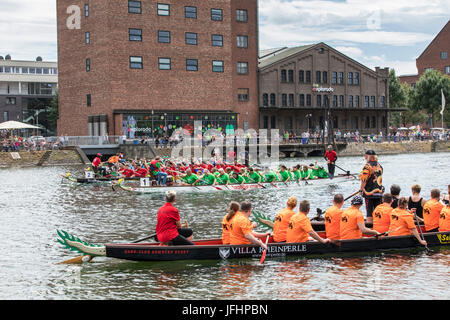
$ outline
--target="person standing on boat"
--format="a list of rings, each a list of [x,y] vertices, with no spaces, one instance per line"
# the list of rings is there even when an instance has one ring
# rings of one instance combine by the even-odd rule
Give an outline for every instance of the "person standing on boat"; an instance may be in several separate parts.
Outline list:
[[[373,229],[381,233],[387,232],[389,229],[391,221],[391,214],[394,208],[392,207],[393,201],[393,196],[389,193],[385,193],[383,196],[383,203],[376,207],[373,213]]]
[[[329,243],[331,240],[321,238],[313,229],[310,221],[307,216],[310,210],[310,205],[309,201],[305,200],[300,203],[300,211],[292,216],[289,223],[286,235],[286,243],[297,243],[308,242],[309,236],[323,244]]]
[[[440,189],[431,189],[431,200],[427,201],[424,207],[423,212],[423,218],[426,232],[438,232],[439,226],[439,220],[440,214],[444,206],[440,201]]]
[[[288,199],[286,208],[282,209],[277,215],[273,224],[273,237],[275,242],[286,242],[287,231],[289,226],[290,221],[292,217],[296,213],[294,210],[298,204],[297,198],[292,196]]]
[[[333,146],[331,145],[329,145],[324,157],[324,158],[327,162],[328,166],[328,172],[330,179],[333,179],[334,178],[336,162],[337,158],[337,153],[333,150]]]
[[[423,208],[426,202],[426,201],[420,194],[421,190],[421,186],[417,184],[414,184],[411,188],[412,194],[413,195],[408,198],[408,209],[416,209],[415,213],[421,222],[423,222]]]
[[[414,215],[407,210],[408,200],[404,197],[400,198],[398,203],[398,207],[392,211],[391,215],[391,219],[389,231],[389,236],[402,236],[409,235],[413,234],[416,238],[422,245],[427,246],[427,242],[424,240],[422,240],[416,227],[414,220]]]
[[[326,235],[328,239],[334,240],[338,240],[340,236],[340,225],[341,217],[343,212],[342,207],[344,203],[344,198],[342,194],[335,194],[333,201],[333,205],[325,211],[325,225]]]
[[[377,154],[372,150],[368,150],[365,154],[365,158],[367,162],[363,168],[360,177],[361,181],[361,185],[360,189],[363,197],[365,198],[366,206],[366,210],[367,222],[373,222],[372,215],[374,210],[382,201],[382,196],[384,192],[384,188],[382,184],[383,167],[379,164]]]
[[[180,217],[178,209],[173,206],[176,200],[176,193],[173,191],[167,191],[165,195],[165,199],[166,201],[165,205],[160,208],[157,215],[156,237],[158,242],[164,243],[175,246],[188,245],[195,245],[192,241],[191,242],[193,233],[192,229],[188,228],[186,223],[184,228],[180,221]]]
[[[359,239],[363,237],[363,234],[370,235],[381,235],[380,233],[374,230],[370,229],[366,227],[363,214],[360,210],[363,204],[363,198],[358,195],[352,199],[351,203],[351,207],[347,209],[342,213],[340,225],[340,239],[342,240]]]
[[[444,197],[443,202],[445,205],[441,211],[440,215],[439,224],[439,232],[446,232],[450,231],[450,201],[449,199]]]
[[[393,198],[392,207],[394,209],[398,207],[398,202],[400,198],[400,194],[401,190],[400,186],[396,184],[393,184],[390,188],[390,192]]]
[[[236,213],[232,220],[230,227],[231,228],[230,237],[230,245],[240,245],[251,244],[259,246],[266,250],[268,246],[259,238],[264,238],[271,234],[270,232],[266,233],[258,233],[253,231],[253,225],[249,219],[251,215],[252,211],[252,205],[249,201],[244,201],[240,206],[240,211]]]
[[[232,201],[229,206],[227,215],[223,218],[222,223],[222,244],[226,245],[231,243],[230,242],[231,222],[234,217],[239,210],[240,210],[240,206],[239,203]]]

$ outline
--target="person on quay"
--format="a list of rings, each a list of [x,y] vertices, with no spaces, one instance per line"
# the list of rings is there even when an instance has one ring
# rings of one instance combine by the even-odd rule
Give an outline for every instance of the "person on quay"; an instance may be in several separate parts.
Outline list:
[[[344,198],[342,194],[335,194],[333,201],[333,206],[327,209],[324,216],[325,220],[325,225],[326,235],[328,239],[333,240],[338,240],[340,237],[340,227],[341,217],[343,212],[342,208],[344,204]]]
[[[427,201],[424,206],[423,213],[423,218],[426,232],[438,232],[439,226],[439,222],[440,214],[444,206],[440,201],[440,189],[432,189],[430,195],[431,193],[431,200]]]
[[[337,153],[333,150],[333,146],[331,145],[329,145],[324,157],[324,158],[327,162],[328,168],[328,172],[330,179],[333,179],[334,178],[336,162],[338,157],[337,158]]]
[[[379,236],[381,234],[375,230],[370,229],[366,227],[363,214],[360,210],[363,204],[363,198],[358,195],[353,198],[351,202],[351,206],[342,213],[340,225],[340,239],[342,240],[359,239],[363,237],[363,234],[370,235],[374,235]]]
[[[426,201],[420,194],[421,190],[421,186],[417,184],[414,184],[411,188],[412,194],[413,195],[408,198],[408,210],[415,209],[415,213],[421,222],[423,222],[423,208],[426,202]]]
[[[192,241],[193,231],[188,227],[186,222],[184,226],[181,225],[179,211],[174,205],[176,198],[176,193],[173,191],[167,191],[165,195],[166,204],[158,210],[157,218],[156,235],[157,241],[163,243],[175,246],[188,245],[195,245]]]
[[[287,230],[289,226],[290,221],[292,217],[296,213],[294,210],[298,204],[297,198],[292,196],[287,201],[287,207],[278,212],[273,225],[273,238],[275,242],[285,242],[287,235]]]
[[[249,219],[251,215],[252,211],[252,205],[249,201],[245,201],[239,206],[241,207],[240,211],[235,214],[231,222],[230,229],[231,227],[230,238],[230,245],[234,245],[251,244],[259,246],[266,250],[268,246],[260,239],[266,237],[270,235],[270,232],[266,233],[258,233],[253,231],[254,226]]]
[[[385,193],[383,196],[383,203],[376,207],[373,213],[373,229],[380,233],[384,233],[388,231],[390,227],[391,219],[391,214],[394,209],[392,206],[393,202],[393,196],[389,193]]]
[[[394,209],[398,207],[398,202],[400,198],[401,187],[399,185],[395,184],[393,184],[390,188],[390,192],[393,198],[392,207]]]
[[[443,201],[443,202],[445,205],[441,211],[440,215],[439,224],[439,232],[446,232],[450,231],[450,201],[448,198],[444,198]]]
[[[232,201],[234,202],[231,202],[228,208],[228,212],[224,217],[222,221],[222,244],[226,245],[230,244],[230,240],[231,224],[232,220],[236,214],[240,210],[240,206],[239,203]]]
[[[310,221],[307,216],[310,210],[310,205],[309,201],[305,200],[300,203],[300,211],[292,216],[290,220],[286,235],[286,243],[298,243],[307,242],[310,237],[318,241],[323,244],[329,243],[331,241],[328,239],[324,239],[317,234],[313,229]]]
[[[368,150],[365,154],[365,158],[367,162],[363,168],[360,176],[361,184],[360,189],[364,198],[365,197],[367,222],[372,222],[372,215],[373,211],[382,201],[382,196],[384,192],[384,188],[382,184],[383,167],[379,164],[377,154],[372,150]]]
[[[401,197],[398,203],[398,207],[392,211],[391,216],[391,221],[389,231],[389,236],[404,236],[413,234],[416,238],[422,245],[427,246],[427,242],[421,239],[421,237],[416,227],[414,220],[414,215],[407,210],[408,201],[405,197]]]

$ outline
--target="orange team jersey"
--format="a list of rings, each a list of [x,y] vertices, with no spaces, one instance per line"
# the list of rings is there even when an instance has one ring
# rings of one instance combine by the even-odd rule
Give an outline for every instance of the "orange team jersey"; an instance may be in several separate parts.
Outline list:
[[[441,232],[445,232],[450,231],[450,206],[446,205],[442,210],[440,214],[439,225],[439,231]]]
[[[390,230],[389,236],[400,236],[413,234],[412,233],[411,229],[413,229],[416,227],[414,221],[414,215],[410,213],[406,210],[397,208],[392,211],[391,216],[391,222],[389,230]]]
[[[335,240],[339,239],[340,235],[340,223],[343,210],[333,205],[333,206],[327,209],[325,213],[325,223],[326,235],[328,239]]]
[[[435,199],[431,199],[425,203],[423,211],[423,217],[426,231],[427,231],[438,228],[439,226],[439,220],[440,214],[444,206],[444,205],[437,200]]]
[[[381,233],[387,232],[389,230],[391,219],[391,213],[393,209],[390,205],[386,203],[382,203],[376,207],[373,213],[373,229]]]
[[[296,212],[288,208],[285,208],[280,211],[276,216],[273,228],[273,237],[275,242],[281,242],[286,241],[287,230],[289,226],[289,223],[291,218],[295,213]]]
[[[362,238],[363,235],[358,226],[358,223],[365,223],[364,219],[363,214],[360,210],[354,207],[350,207],[343,212],[341,217],[340,228],[340,240],[358,239]]]
[[[252,233],[253,229],[252,225],[250,221],[242,212],[238,212],[234,217],[231,222],[230,243],[232,245],[250,244],[252,243],[244,236],[249,233]]]
[[[231,223],[234,217],[228,221],[227,222],[227,218],[228,214],[226,215],[225,215],[222,221],[222,243],[225,244],[230,244],[230,235]]]
[[[286,242],[291,243],[295,243],[304,242],[308,241],[309,236],[308,233],[313,230],[309,219],[304,213],[300,212],[292,216],[288,226],[286,238]]]

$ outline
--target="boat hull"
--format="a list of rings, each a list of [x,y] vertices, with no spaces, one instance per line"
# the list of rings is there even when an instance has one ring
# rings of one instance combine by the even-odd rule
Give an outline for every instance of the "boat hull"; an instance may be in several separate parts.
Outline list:
[[[262,248],[251,245],[243,245],[233,246],[220,244],[220,239],[214,240],[205,240],[196,242],[196,246],[160,246],[157,244],[106,244],[106,253],[107,257],[136,261],[166,261],[189,260],[223,260],[243,258],[260,258],[263,252]],[[343,253],[374,252],[382,250],[409,249],[408,248],[424,247],[412,236],[399,236],[395,237],[382,237],[378,239],[373,237],[354,240],[346,240],[338,241],[332,244],[323,244],[313,241],[302,243],[268,243],[267,258],[274,257],[280,257],[318,255],[331,255],[335,256]],[[440,246],[450,246],[450,232],[443,232],[441,233],[428,233],[424,235],[429,247]]]

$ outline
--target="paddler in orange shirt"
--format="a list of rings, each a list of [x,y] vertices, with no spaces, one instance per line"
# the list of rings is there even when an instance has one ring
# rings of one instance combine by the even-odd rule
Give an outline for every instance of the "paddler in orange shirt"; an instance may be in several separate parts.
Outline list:
[[[431,189],[431,200],[427,201],[424,206],[423,213],[423,218],[426,232],[438,232],[439,226],[439,220],[440,214],[444,206],[440,201],[440,189]]]
[[[236,214],[240,210],[240,206],[239,203],[233,201],[233,202],[230,203],[228,210],[229,211],[227,215],[223,218],[222,223],[222,241],[223,245],[230,244],[230,240],[231,224],[232,220]]]
[[[389,230],[389,236],[402,236],[409,235],[413,234],[416,238],[422,245],[427,246],[427,241],[422,240],[416,227],[414,220],[414,215],[407,210],[408,201],[405,197],[401,197],[398,202],[398,208],[394,209],[391,214],[391,222]]]
[[[373,213],[373,229],[380,233],[384,233],[388,231],[390,226],[391,220],[391,212],[394,210],[392,206],[393,200],[394,200],[392,194],[386,192],[383,196],[383,203],[376,207]],[[397,204],[398,206],[398,201]]]
[[[341,217],[343,212],[342,207],[344,203],[344,198],[342,194],[335,194],[333,201],[333,206],[327,209],[325,213],[325,223],[326,235],[328,239],[333,240],[338,240],[340,236],[340,225]]]
[[[439,232],[446,232],[450,231],[450,201],[448,198],[444,198],[443,201],[445,205],[442,210],[440,214],[439,225]]]
[[[313,229],[310,221],[307,216],[310,210],[310,205],[309,201],[305,200],[300,203],[300,211],[294,215],[292,217],[289,223],[289,226],[287,231],[286,240],[287,243],[298,243],[307,242],[310,236],[314,239],[324,244],[329,243],[331,240],[321,238]]]
[[[273,227],[273,237],[275,242],[285,242],[286,240],[287,231],[291,217],[297,213],[293,210],[297,207],[297,198],[293,197],[290,197],[287,202],[287,207],[281,210],[277,215],[274,222]]]
[[[358,239],[362,238],[363,234],[372,235],[378,236],[382,234],[374,230],[370,229],[366,227],[363,214],[360,209],[363,204],[363,198],[358,195],[352,199],[351,203],[351,207],[345,210],[342,215],[341,219],[340,228],[340,239],[343,240]]]
[[[231,229],[230,238],[230,245],[254,244],[259,246],[266,250],[268,246],[259,238],[264,238],[271,234],[270,232],[266,233],[258,233],[253,231],[253,226],[249,219],[252,212],[252,205],[249,201],[244,201],[241,205],[241,210],[235,214],[230,225]]]

